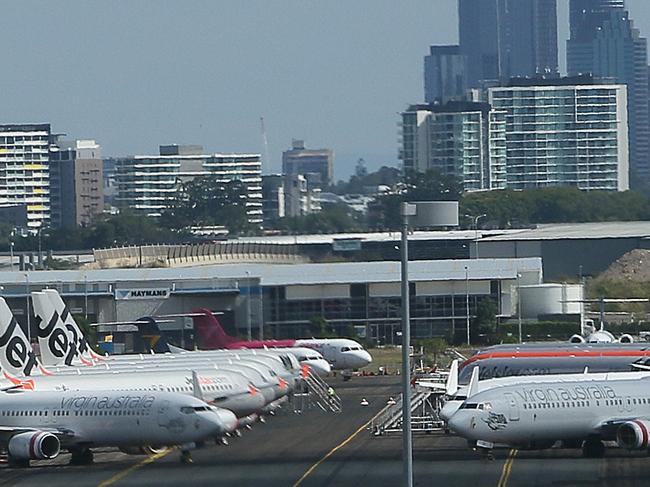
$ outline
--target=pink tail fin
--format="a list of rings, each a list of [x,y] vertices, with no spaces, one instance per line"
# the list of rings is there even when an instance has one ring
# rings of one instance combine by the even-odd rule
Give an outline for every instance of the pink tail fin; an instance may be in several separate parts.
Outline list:
[[[226,334],[222,326],[210,310],[203,308],[193,311],[195,313],[202,313],[202,316],[195,316],[193,320],[195,328],[199,334],[204,348],[211,349],[228,348],[229,345],[237,341],[237,339]]]

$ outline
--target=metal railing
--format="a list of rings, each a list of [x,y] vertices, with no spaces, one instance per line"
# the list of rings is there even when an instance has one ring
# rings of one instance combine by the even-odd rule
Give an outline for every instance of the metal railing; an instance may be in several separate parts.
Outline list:
[[[411,397],[411,424],[413,433],[430,433],[436,431],[442,431],[444,428],[444,423],[439,416],[439,411],[443,404],[443,394],[437,392],[425,391],[418,391]],[[401,394],[394,403],[389,403],[377,416],[372,422],[370,426],[370,430],[374,436],[380,436],[393,433],[402,433],[402,399]]]
[[[342,402],[340,397],[336,393],[333,388],[317,375],[309,371],[302,381],[302,387],[299,392],[293,394],[294,412],[301,412],[307,409],[313,409],[318,408],[325,412],[342,413]]]

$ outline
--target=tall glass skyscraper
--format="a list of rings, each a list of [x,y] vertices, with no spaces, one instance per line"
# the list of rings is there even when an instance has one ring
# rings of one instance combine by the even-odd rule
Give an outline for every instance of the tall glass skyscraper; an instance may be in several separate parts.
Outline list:
[[[627,85],[628,93],[628,110],[631,182],[639,186],[650,185],[650,152],[649,148],[650,128],[650,113],[649,108],[647,42],[634,27],[622,0],[570,0],[570,38],[567,42],[567,68],[569,76],[590,73],[598,77],[612,80],[613,82]]]
[[[467,82],[470,87],[479,87],[481,80],[507,80],[512,77],[532,77],[543,74],[553,75],[558,73],[557,42],[557,13],[556,0],[458,0],[460,52],[468,57],[468,69]]]

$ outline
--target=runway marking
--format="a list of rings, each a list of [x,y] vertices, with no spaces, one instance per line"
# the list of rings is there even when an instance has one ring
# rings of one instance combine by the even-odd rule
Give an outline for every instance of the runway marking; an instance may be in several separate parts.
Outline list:
[[[510,449],[508,457],[503,467],[501,476],[498,483],[497,482],[497,487],[506,487],[511,473],[514,460],[518,452],[518,449]]]
[[[100,483],[97,487],[107,487],[121,480],[136,470],[141,468],[162,458],[170,453],[175,450],[172,447],[164,451],[148,457],[143,460],[120,472],[119,472],[110,478]]]
[[[351,441],[362,431],[370,425],[372,421],[378,417],[383,411],[383,409],[376,414],[366,422],[363,424],[354,432],[348,437],[332,449],[325,455],[308,469],[291,487],[297,487],[317,468],[337,451],[346,445]]]

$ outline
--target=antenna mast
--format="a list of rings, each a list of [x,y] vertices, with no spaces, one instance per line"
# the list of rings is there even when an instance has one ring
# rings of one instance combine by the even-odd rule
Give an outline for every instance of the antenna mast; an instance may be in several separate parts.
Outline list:
[[[270,161],[269,156],[268,142],[267,135],[265,127],[264,117],[260,117],[261,131],[262,140],[264,152],[264,157],[262,165],[262,174],[270,174],[272,173]]]

